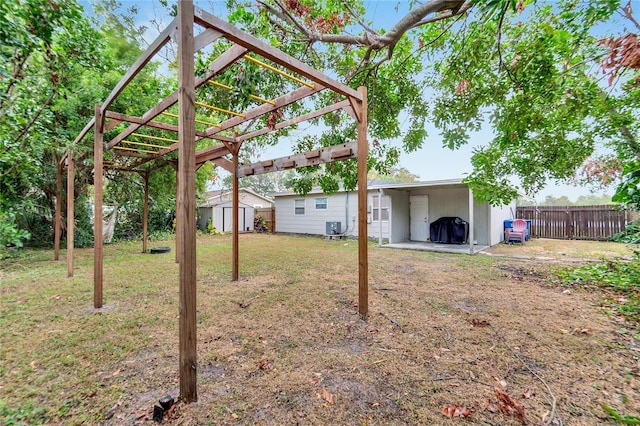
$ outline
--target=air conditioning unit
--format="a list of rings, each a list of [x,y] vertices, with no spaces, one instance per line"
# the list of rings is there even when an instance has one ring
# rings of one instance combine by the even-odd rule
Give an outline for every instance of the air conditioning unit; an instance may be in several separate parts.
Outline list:
[[[341,222],[326,222],[326,235],[333,235],[340,234],[341,232]]]

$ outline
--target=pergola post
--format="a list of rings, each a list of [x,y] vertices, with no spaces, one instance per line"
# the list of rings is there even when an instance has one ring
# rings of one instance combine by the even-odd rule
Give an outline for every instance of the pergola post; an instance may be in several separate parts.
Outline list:
[[[143,214],[143,242],[142,253],[147,253],[148,233],[148,209],[149,187],[149,173],[148,171],[143,175],[144,181],[144,191]]]
[[[73,277],[74,259],[74,181],[75,177],[74,164],[74,160],[71,152],[68,152],[67,161],[67,277]]]
[[[239,163],[237,151],[233,153],[233,172],[232,205],[233,216],[232,221],[232,258],[232,281],[238,281],[239,277],[239,233],[238,229],[239,199],[239,190],[238,167]]]
[[[101,105],[95,105],[95,112],[94,149],[94,308],[98,309],[102,307],[103,303],[103,136],[103,117],[101,111]]]
[[[57,165],[56,188],[56,201],[55,208],[54,231],[54,260],[59,260],[60,247],[61,229],[61,218],[62,178],[62,166],[59,162]]]
[[[175,262],[179,263],[181,255],[180,254],[180,244],[181,244],[179,236],[180,236],[179,224],[180,222],[180,211],[179,206],[180,190],[179,177],[178,166],[178,162],[173,161],[169,161],[168,164],[175,170],[176,174],[176,193],[175,216]]]
[[[361,319],[366,319],[368,315],[368,241],[367,218],[367,164],[368,152],[367,129],[368,125],[367,120],[367,88],[363,86],[357,90],[362,94],[362,101],[358,102],[359,110],[357,114],[358,119],[358,151],[357,155],[358,177],[358,250],[359,272],[358,301],[358,308]]]
[[[194,7],[192,1],[180,0],[178,4],[178,117],[179,160],[178,169],[178,204],[179,210],[177,228],[179,232],[177,239],[180,255],[179,263],[180,277],[179,316],[179,349],[180,393],[183,400],[188,403],[197,401],[197,371],[196,298],[196,231],[195,217],[196,213],[195,186],[195,113],[194,38],[193,34],[194,20]]]

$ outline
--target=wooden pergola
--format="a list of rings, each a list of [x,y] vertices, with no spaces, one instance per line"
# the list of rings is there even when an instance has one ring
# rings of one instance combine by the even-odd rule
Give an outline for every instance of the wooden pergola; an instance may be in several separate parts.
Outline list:
[[[140,173],[145,178],[145,196],[143,218],[143,253],[147,249],[148,175],[157,168],[170,164],[177,170],[176,243],[176,260],[179,264],[179,353],[181,397],[188,402],[197,401],[196,382],[196,212],[195,171],[209,160],[233,174],[233,193],[232,280],[238,280],[239,249],[238,228],[238,181],[240,177],[348,159],[357,157],[358,177],[358,221],[359,315],[366,320],[368,310],[367,205],[367,92],[365,86],[355,90],[319,72],[300,61],[253,37],[186,1],[179,0],[177,16],[130,68],[103,103],[95,106],[95,115],[76,138],[75,145],[94,129],[94,308],[101,308],[103,303],[103,241],[102,237],[103,179],[104,169],[110,169]],[[239,165],[238,155],[244,141],[339,110],[345,110],[357,123],[357,141],[245,165]],[[251,61],[299,84],[298,88],[271,100],[250,96],[261,104],[242,112],[228,111],[196,101],[197,89],[207,83],[223,87],[213,79],[240,61]],[[122,114],[109,109],[114,101],[147,63],[170,39],[177,43],[178,89],[139,117]],[[243,134],[238,134],[237,127],[325,90],[332,91],[338,100],[330,106]],[[230,47],[212,61],[203,77],[194,76],[194,53],[221,40],[229,41]],[[156,137],[149,143],[133,143],[127,139],[141,128],[152,128],[177,133],[177,140]],[[73,195],[68,197],[68,275],[73,275]],[[196,119],[196,107],[212,108],[225,113],[227,118],[217,124]],[[74,158],[69,153],[60,164],[58,176],[58,192],[62,191],[61,171],[66,163],[68,170],[68,193],[73,194]],[[56,259],[59,251],[61,197],[57,197],[55,244]],[[121,123],[130,124],[110,141],[105,141],[105,133]],[[104,164],[103,154],[109,150],[122,161]],[[153,119],[162,114],[177,119],[177,126]],[[196,151],[196,142],[204,139],[214,141],[206,148]],[[166,160],[167,154],[178,151],[178,162]],[[196,122],[207,125],[206,130],[196,130]],[[167,111],[177,103],[177,115]],[[194,37],[195,23],[202,28]]]

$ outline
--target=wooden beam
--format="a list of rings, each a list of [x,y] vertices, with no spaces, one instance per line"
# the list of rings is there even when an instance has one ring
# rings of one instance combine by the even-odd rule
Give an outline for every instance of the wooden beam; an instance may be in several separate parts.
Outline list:
[[[148,210],[149,188],[149,173],[148,171],[143,175],[144,183],[144,190],[143,213],[143,242],[142,253],[147,253],[148,231]]]
[[[228,23],[214,16],[199,8],[195,8],[195,18],[197,23],[201,25],[221,32],[225,38],[254,52],[267,59],[309,79],[320,85],[330,88],[334,91],[348,97],[350,96],[360,100],[362,95],[357,91],[339,82],[328,77],[304,63],[290,56],[260,40],[247,34]]]
[[[122,78],[107,97],[101,108],[101,114],[104,115],[106,111],[117,97],[135,77],[140,71],[153,57],[171,38],[172,33],[176,32],[177,26],[177,18],[175,18],[149,46],[143,54],[139,56],[132,66],[130,67]]]
[[[367,120],[367,87],[360,87],[358,90],[361,95],[361,102],[353,108],[358,110],[357,116],[361,118],[358,124],[358,190],[358,253],[359,277],[358,292],[359,296],[358,301],[358,308],[360,316],[364,321],[368,316],[368,236],[367,213],[368,202],[367,187],[367,174],[368,170],[367,166],[368,152],[367,129],[368,125]]]
[[[239,181],[237,172],[238,166],[238,153],[233,153],[233,172],[232,179],[233,183],[232,194],[232,210],[233,214],[232,221],[232,281],[238,281],[239,277],[239,232],[238,228],[239,224],[238,218],[239,210]]]
[[[213,160],[224,156],[230,153],[230,151],[227,146],[223,145],[216,145],[211,147],[206,148],[196,153],[196,163],[198,164]]]
[[[123,123],[122,122],[122,121],[114,119],[113,119],[106,123],[105,122],[104,131],[107,132],[112,129],[119,124]]]
[[[181,246],[179,267],[180,283],[179,308],[179,336],[180,394],[182,400],[189,403],[197,401],[197,364],[196,299],[196,226],[195,222],[196,208],[195,183],[195,100],[194,55],[194,7],[192,1],[182,0],[178,2],[178,81],[179,161],[178,165],[179,185],[179,207],[181,212],[179,221]]]
[[[197,52],[215,41],[221,37],[223,37],[221,33],[211,29],[207,28],[206,30],[194,38],[194,52]]]
[[[237,138],[237,141],[242,142],[246,140],[284,128],[306,121],[349,106],[349,101],[346,100],[341,102],[331,105],[316,111],[299,116],[295,118],[277,123],[273,129],[267,127],[242,135]]]
[[[212,162],[218,166],[231,173],[233,173],[235,169],[234,170],[233,162],[223,157],[222,157],[210,160]]]
[[[74,218],[74,181],[75,177],[74,164],[74,159],[71,152],[69,152],[67,158],[67,277],[73,277],[74,261]]]
[[[94,126],[95,121],[95,117],[93,117],[85,126],[74,140],[72,145],[75,145],[79,143],[84,137]]]
[[[61,231],[61,219],[62,197],[62,171],[63,167],[59,164],[57,164],[56,183],[56,200],[55,209],[54,232],[54,260],[57,261],[59,260],[60,247]]]
[[[140,124],[140,127],[144,126],[178,133],[178,126],[167,123],[155,121],[147,121],[145,122],[143,118],[123,114],[111,111],[106,112],[107,117],[131,123]],[[210,137],[203,131],[196,131],[196,135],[202,138],[208,138],[218,140],[227,140],[232,141],[232,138],[217,135]],[[177,143],[175,148],[177,150]],[[134,133],[134,130],[130,135]]]
[[[352,142],[328,147],[313,151],[278,158],[270,160],[271,164],[266,166],[263,164],[270,164],[264,161],[238,167],[238,177],[244,177],[250,175],[256,175],[295,168],[321,164],[358,157],[358,142]]]
[[[102,124],[104,119],[102,113],[103,110],[100,105],[95,105],[95,112],[94,151],[94,308],[101,308],[103,304],[103,139]]]
[[[246,53],[247,49],[238,45],[234,45],[229,49],[215,59],[208,67],[208,72],[204,78],[199,78],[195,79],[195,86],[196,88],[205,83],[210,79],[218,75],[232,65]],[[178,91],[175,91],[164,99],[154,107],[149,110],[141,117],[142,123],[147,123],[167,109],[175,104],[178,100]],[[143,124],[139,123],[133,123],[113,139],[107,145],[108,150],[137,130]],[[195,121],[195,114],[193,118]]]

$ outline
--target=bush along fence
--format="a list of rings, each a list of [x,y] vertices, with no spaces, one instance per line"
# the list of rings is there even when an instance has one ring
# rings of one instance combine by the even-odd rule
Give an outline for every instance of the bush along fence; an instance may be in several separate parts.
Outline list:
[[[629,211],[615,205],[593,205],[591,206],[521,206],[516,208],[516,217],[531,221],[530,235],[535,238],[575,239],[609,241],[612,236],[625,230],[627,224],[638,219],[638,212]]]

